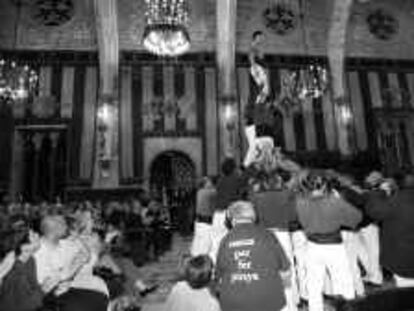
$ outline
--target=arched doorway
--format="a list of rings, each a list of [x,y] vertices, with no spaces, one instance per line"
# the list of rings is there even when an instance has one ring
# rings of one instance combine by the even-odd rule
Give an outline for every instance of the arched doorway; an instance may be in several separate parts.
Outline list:
[[[194,216],[195,196],[195,185],[196,171],[194,163],[187,154],[177,151],[166,151],[157,156],[153,161],[150,168],[150,187],[152,194],[163,200],[161,201],[170,208],[173,222],[181,233],[186,234],[191,234],[192,226]]]

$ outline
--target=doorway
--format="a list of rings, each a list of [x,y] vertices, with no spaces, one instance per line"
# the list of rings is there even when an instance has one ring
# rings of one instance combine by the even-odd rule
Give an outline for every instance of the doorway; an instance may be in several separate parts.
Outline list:
[[[186,235],[191,233],[194,216],[195,204],[195,195],[196,191],[195,184],[196,172],[195,165],[189,156],[184,153],[177,151],[166,151],[157,156],[153,161],[150,168],[150,187],[152,195],[162,201],[164,205],[168,206],[170,210],[174,227],[178,229],[180,233]]]

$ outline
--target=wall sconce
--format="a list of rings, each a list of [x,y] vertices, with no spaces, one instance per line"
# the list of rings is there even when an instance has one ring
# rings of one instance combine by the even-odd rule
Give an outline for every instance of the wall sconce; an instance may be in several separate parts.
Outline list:
[[[111,122],[111,114],[112,116],[110,105],[106,102],[105,102],[98,108],[97,112],[97,116],[99,121],[103,124],[107,124]]]
[[[339,111],[341,119],[345,124],[349,124],[351,121],[353,117],[351,109],[346,105],[339,107]]]
[[[338,114],[339,112],[339,117],[342,122],[347,125],[352,121],[353,115],[352,111],[349,105],[349,103],[344,97],[340,97],[335,100],[335,105],[336,103]]]
[[[117,109],[113,103],[114,99],[109,96],[103,96],[98,107],[96,114],[97,119],[96,123],[97,127],[97,154],[100,171],[100,175],[103,177],[109,177],[111,165],[114,157],[114,134]]]
[[[237,122],[237,100],[233,97],[227,97],[222,100],[223,104],[223,117],[224,123],[227,129],[230,130],[234,130],[236,126]]]

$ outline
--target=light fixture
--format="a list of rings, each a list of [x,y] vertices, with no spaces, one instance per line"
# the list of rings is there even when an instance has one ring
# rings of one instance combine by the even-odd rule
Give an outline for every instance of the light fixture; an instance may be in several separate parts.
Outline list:
[[[286,71],[282,78],[282,87],[284,96],[281,101],[282,105],[288,112],[300,107],[301,102],[311,99],[315,99],[324,95],[328,87],[329,82],[327,65],[322,61],[316,58],[311,57],[306,65],[295,69]],[[300,24],[302,36],[302,41],[304,44],[304,51],[306,55],[310,55],[310,50],[305,27],[305,13],[306,9],[304,0],[299,0],[299,8]]]
[[[0,57],[0,101],[11,104],[18,100],[24,100],[29,98],[36,94],[38,85],[38,73],[26,63],[21,63],[9,57]],[[22,1],[16,2],[17,10],[17,16],[14,27],[14,40],[13,45],[15,51],[17,44],[18,24],[20,20]]]
[[[26,64],[27,65],[21,65],[16,62],[12,60],[0,59],[0,100],[11,103],[17,100],[22,100],[26,99],[34,94],[37,88],[38,76],[37,72]]]
[[[298,85],[299,89],[297,91],[298,97],[300,100],[304,100],[308,98],[318,98],[322,96],[325,92],[327,88],[328,82],[328,73],[326,67],[316,61],[311,61],[311,63],[304,68],[302,72],[297,73],[299,81]]]
[[[188,6],[186,0],[145,0],[147,6],[145,15],[146,21],[146,25],[143,37],[143,45],[151,53],[161,56],[176,57],[188,51],[190,47],[190,37],[187,29],[189,17],[188,16]]]

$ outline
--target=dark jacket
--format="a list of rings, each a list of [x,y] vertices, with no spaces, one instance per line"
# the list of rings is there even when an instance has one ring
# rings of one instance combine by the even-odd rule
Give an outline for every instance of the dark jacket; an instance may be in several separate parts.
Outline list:
[[[219,299],[222,311],[250,311],[254,310],[267,311],[281,310],[285,304],[285,300],[284,291],[280,275],[280,271],[286,271],[289,267],[289,263],[285,254],[282,248],[274,235],[262,227],[252,224],[240,224],[235,227],[222,240],[218,253],[216,269],[217,288],[219,295]]]
[[[367,209],[368,214],[375,220],[380,221],[380,262],[382,266],[390,270],[400,276],[410,278],[414,278],[414,189],[407,189],[399,191],[391,197],[387,197],[385,193],[381,191],[375,191],[370,194]]]
[[[37,310],[42,306],[42,302],[44,295],[37,281],[35,263],[35,259],[31,258],[25,263],[17,260],[12,269],[5,278],[0,288],[0,310],[15,311],[33,311]]]
[[[211,218],[213,215],[216,204],[216,200],[217,192],[212,186],[211,188],[202,188],[198,190],[196,197],[196,212],[197,216],[201,216],[209,218]]]
[[[358,228],[362,228],[367,226],[372,223],[373,220],[369,217],[365,210],[368,198],[368,194],[366,192],[362,193],[360,193],[348,187],[340,187],[338,190],[343,199],[362,212],[363,217],[361,222],[358,227]]]
[[[244,193],[246,189],[245,180],[238,173],[234,173],[227,176],[222,176],[219,180],[216,187],[217,191],[216,204],[216,210],[226,210],[230,204],[234,202],[243,198]]]
[[[341,228],[347,228],[354,229],[359,224],[362,219],[362,213],[343,199],[331,194],[330,196],[316,197],[305,197],[298,199],[296,206],[299,220],[308,238],[311,236],[321,234],[335,234],[339,237]]]
[[[289,225],[297,219],[295,207],[295,194],[288,190],[280,189],[282,190],[269,190],[251,194],[251,200],[257,211],[259,222],[267,228],[273,228],[289,230]]]

